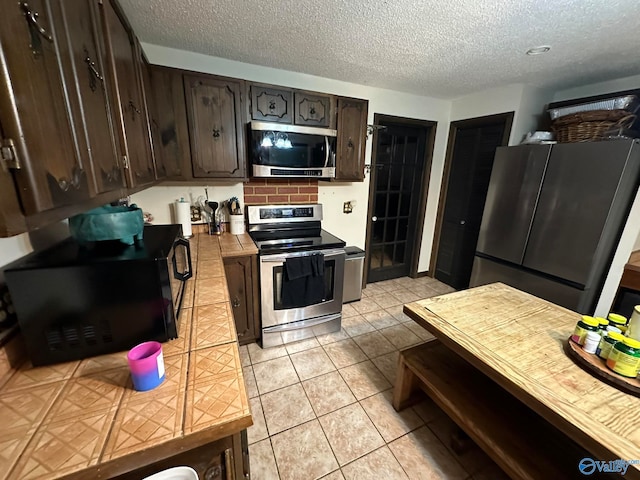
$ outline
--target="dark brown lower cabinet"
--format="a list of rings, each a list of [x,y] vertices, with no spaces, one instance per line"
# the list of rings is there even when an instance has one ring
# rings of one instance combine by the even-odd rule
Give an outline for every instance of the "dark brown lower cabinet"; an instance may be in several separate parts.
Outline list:
[[[257,341],[260,335],[258,288],[258,276],[257,255],[227,258],[223,259],[229,293],[239,344],[243,345]]]
[[[178,466],[189,466],[197,472],[200,480],[250,480],[249,462],[246,429],[241,432],[196,448],[185,451],[142,468],[135,469],[125,474],[111,478],[115,480],[140,480],[161,471]]]

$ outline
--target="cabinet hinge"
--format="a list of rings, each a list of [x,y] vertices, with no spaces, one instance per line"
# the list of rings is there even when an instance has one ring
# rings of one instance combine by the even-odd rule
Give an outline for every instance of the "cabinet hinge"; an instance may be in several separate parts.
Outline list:
[[[128,158],[125,154],[122,158],[123,160],[123,168],[128,169],[130,168]]]
[[[15,146],[15,142],[10,138],[1,139],[2,141],[0,148],[0,157],[3,170],[8,171],[8,169],[20,169],[21,165],[19,157]]]

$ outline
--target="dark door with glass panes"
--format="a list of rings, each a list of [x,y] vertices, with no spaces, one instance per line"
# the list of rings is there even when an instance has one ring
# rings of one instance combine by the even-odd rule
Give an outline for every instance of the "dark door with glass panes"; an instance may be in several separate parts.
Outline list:
[[[381,120],[376,123],[384,128],[378,128],[376,136],[374,164],[371,173],[372,188],[370,209],[367,266],[367,282],[370,283],[409,275],[413,265],[417,260],[416,234],[418,222],[418,213],[423,196],[422,189],[427,187],[422,180],[426,162],[425,155],[430,129],[435,127],[404,124],[399,118],[397,122]]]

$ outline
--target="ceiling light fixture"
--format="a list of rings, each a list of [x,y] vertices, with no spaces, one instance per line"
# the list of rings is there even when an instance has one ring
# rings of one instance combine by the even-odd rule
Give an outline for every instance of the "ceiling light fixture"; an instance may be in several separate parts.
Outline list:
[[[528,55],[538,55],[546,53],[550,51],[551,47],[549,46],[537,46],[539,47],[534,47],[527,50],[526,53]]]

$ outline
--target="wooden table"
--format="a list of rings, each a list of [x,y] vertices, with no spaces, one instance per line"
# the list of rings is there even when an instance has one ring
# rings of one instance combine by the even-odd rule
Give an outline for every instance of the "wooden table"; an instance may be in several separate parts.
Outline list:
[[[564,343],[573,330],[579,314],[502,284],[497,283],[404,305],[405,313],[437,337],[437,341],[402,352],[394,395],[394,406],[399,410],[409,403],[412,390],[419,386],[513,478],[585,478],[578,470],[578,462],[587,455],[594,460],[640,460],[640,400],[600,381],[576,365],[564,352]],[[629,466],[625,478],[640,478],[640,464]],[[597,471],[590,478],[607,478]]]

